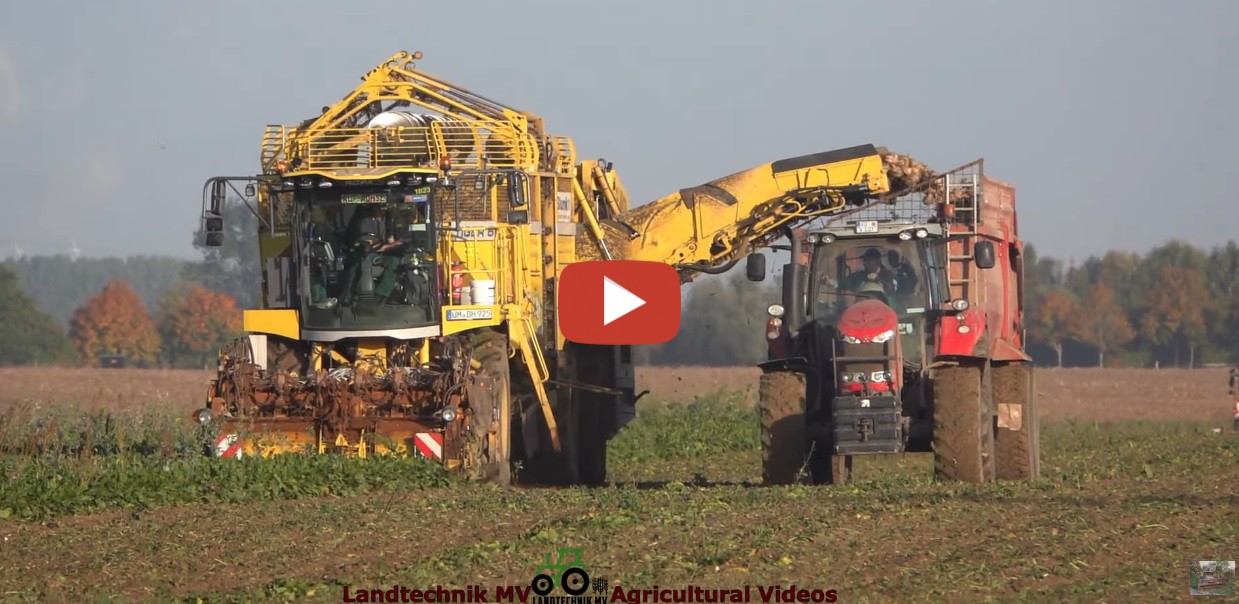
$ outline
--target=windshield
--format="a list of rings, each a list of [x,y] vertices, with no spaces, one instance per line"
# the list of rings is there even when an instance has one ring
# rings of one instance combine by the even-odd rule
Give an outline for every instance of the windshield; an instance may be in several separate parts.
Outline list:
[[[303,308],[307,330],[402,329],[437,324],[437,297],[433,291],[436,281],[431,190],[429,186],[401,191],[390,191],[384,188],[309,192],[312,197],[299,206],[299,249],[305,262],[302,277],[304,284]]]
[[[816,247],[812,261],[809,310],[814,321],[833,326],[846,308],[864,299],[878,299],[889,305],[899,316],[900,330],[904,335],[904,353],[915,363],[920,353],[920,345],[912,345],[911,336],[920,336],[925,309],[930,301],[923,257],[924,249],[916,240],[894,241],[886,239],[844,239]]]

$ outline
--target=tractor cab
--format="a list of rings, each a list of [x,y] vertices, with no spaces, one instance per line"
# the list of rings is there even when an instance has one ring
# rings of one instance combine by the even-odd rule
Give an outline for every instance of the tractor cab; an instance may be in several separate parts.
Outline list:
[[[874,336],[883,341],[898,338],[902,343],[902,359],[904,363],[919,364],[925,353],[926,308],[934,308],[944,295],[939,274],[933,270],[941,256],[940,231],[933,225],[888,225],[876,225],[876,233],[856,233],[857,229],[835,228],[812,232],[807,237],[809,264],[807,291],[806,318],[818,337],[813,338],[822,344],[834,341],[857,344],[864,337],[847,333],[856,328],[859,315],[885,306],[893,316],[895,325],[885,326]],[[887,329],[894,330],[890,336],[884,335]]]

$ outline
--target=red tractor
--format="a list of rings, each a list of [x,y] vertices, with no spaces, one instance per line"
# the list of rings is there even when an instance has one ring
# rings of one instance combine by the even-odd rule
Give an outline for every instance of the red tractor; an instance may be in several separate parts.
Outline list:
[[[762,417],[763,475],[768,484],[788,484],[807,476],[812,483],[829,484],[849,481],[854,455],[932,451],[937,479],[976,483],[1037,478],[1041,470],[1033,363],[1024,349],[1024,290],[1022,242],[1018,239],[1014,187],[985,176],[981,159],[885,202],[870,204],[831,219],[824,226],[789,232],[791,262],[784,267],[782,303],[770,306],[767,328],[770,356],[764,363],[759,392]],[[765,258],[750,256],[748,279],[764,280]]]

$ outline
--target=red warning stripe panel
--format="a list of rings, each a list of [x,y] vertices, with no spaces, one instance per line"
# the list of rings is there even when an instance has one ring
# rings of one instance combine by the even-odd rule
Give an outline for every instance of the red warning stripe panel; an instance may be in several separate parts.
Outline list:
[[[443,446],[444,438],[442,433],[434,432],[430,433],[417,433],[414,437],[414,443],[416,451],[424,457],[437,461],[442,461],[443,457]]]
[[[214,449],[216,456],[223,458],[241,458],[243,449],[243,443],[236,434],[224,434],[217,438]]]

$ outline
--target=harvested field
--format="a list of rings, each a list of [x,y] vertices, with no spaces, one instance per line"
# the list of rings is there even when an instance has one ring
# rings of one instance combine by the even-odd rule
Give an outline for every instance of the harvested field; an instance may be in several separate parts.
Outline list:
[[[1226,421],[1229,417],[1226,369],[1074,369],[1039,368],[1037,386],[1046,420],[1109,421],[1146,420]],[[48,404],[65,403],[88,409],[178,408],[191,410],[202,402],[211,373],[206,371],[117,369],[0,368],[0,407],[30,400]],[[649,399],[661,402],[691,402],[695,396],[720,392],[738,393],[746,404],[755,401],[759,370],[754,367],[642,367],[637,370],[638,389],[650,389]]]
[[[1049,420],[1071,420],[1095,422],[1141,420],[1227,421],[1231,418],[1227,390],[1227,369],[1155,369],[1039,368],[1037,372],[1037,386],[1043,417]],[[651,395],[661,400],[691,401],[695,394],[720,390],[746,392],[746,402],[753,403],[756,398],[756,385],[761,371],[754,367],[644,367],[637,370],[638,388],[651,390]]]
[[[1213,429],[1229,424],[1224,370],[1042,370],[1038,384],[1045,410],[1042,481],[976,486],[934,484],[927,454],[860,459],[853,486],[759,488],[758,421],[745,388],[757,383],[751,368],[643,368],[637,378],[652,394],[641,402],[638,418],[611,445],[613,489],[507,489],[448,481],[416,463],[251,460],[218,462],[155,447],[121,463],[98,458],[0,458],[8,480],[0,482],[0,568],[0,591],[8,601],[55,601],[85,599],[248,601],[289,599],[334,602],[365,589],[484,586],[493,602],[499,585],[528,585],[542,558],[559,547],[582,547],[589,574],[626,589],[738,588],[777,585],[837,591],[838,601],[914,601],[1182,599],[1187,593],[1188,560],[1230,560],[1238,549],[1239,436]],[[181,417],[198,402],[207,373],[130,370],[0,370],[0,402],[81,400],[87,409],[162,410]],[[663,401],[698,401],[693,405],[657,404]]]

